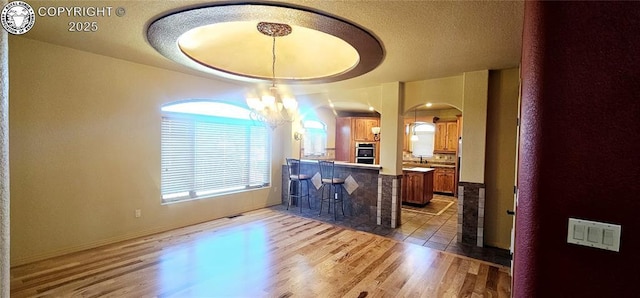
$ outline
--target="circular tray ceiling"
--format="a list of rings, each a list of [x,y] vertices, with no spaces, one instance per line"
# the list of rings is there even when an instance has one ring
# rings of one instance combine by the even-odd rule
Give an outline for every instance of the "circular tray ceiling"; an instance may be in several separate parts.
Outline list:
[[[273,38],[258,31],[257,26],[258,22],[269,22],[286,24],[292,27],[291,34],[275,38],[275,80],[284,83],[304,82],[309,83],[323,83],[343,80],[359,76],[376,68],[384,59],[384,51],[381,42],[365,30],[346,21],[315,12],[291,7],[259,4],[230,4],[195,8],[177,12],[161,17],[151,23],[147,31],[147,37],[152,46],[164,56],[183,65],[205,72],[232,79],[247,81],[272,80],[272,48]]]

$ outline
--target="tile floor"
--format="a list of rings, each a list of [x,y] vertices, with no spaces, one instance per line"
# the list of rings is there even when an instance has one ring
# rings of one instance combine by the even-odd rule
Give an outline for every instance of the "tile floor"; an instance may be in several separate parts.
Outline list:
[[[402,241],[470,257],[510,267],[511,256],[507,250],[489,247],[483,248],[467,245],[457,242],[457,201],[456,197],[434,194],[434,199],[451,200],[456,202],[439,215],[426,214],[422,212],[417,212],[406,208],[402,208],[401,221],[401,226],[396,229],[387,228],[379,226],[371,226],[368,222],[376,221],[364,216],[355,217],[348,214],[343,216],[339,208],[337,220],[334,220],[333,212],[327,213],[327,207],[323,205],[323,213],[319,215],[318,205],[311,202],[311,210],[305,199],[303,201],[302,212],[298,206],[292,206],[288,211],[285,204],[274,206],[273,209],[308,218],[320,220],[334,224],[372,233]]]

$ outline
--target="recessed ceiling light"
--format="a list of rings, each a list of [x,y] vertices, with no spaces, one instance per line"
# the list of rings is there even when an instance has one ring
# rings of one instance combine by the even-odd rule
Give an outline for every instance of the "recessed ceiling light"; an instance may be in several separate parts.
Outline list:
[[[336,106],[332,103],[331,103],[328,105],[332,108],[333,108]]]
[[[426,103],[426,107],[431,107],[432,105],[432,103]]]
[[[371,106],[369,106],[369,111],[374,111],[374,108]]]
[[[281,71],[274,76],[281,83],[291,83],[298,82],[321,83],[340,81],[363,75],[379,66],[384,57],[384,50],[380,41],[365,29],[345,20],[306,8],[291,7],[280,4],[267,4],[245,3],[241,4],[217,4],[187,9],[166,15],[152,21],[147,30],[147,37],[150,43],[159,53],[176,62],[194,69],[227,78],[245,81],[258,81],[271,79],[272,60],[267,51],[259,50],[263,44],[270,45],[271,40],[258,32],[254,27],[260,22],[280,23],[290,25],[293,29],[291,34],[279,40],[276,51],[280,53],[276,68]]]

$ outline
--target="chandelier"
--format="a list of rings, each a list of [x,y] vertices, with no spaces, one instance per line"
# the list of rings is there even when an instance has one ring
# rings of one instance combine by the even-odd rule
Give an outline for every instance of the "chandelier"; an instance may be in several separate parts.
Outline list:
[[[272,37],[272,83],[269,89],[269,93],[260,98],[254,97],[250,97],[246,99],[247,104],[251,111],[251,118],[255,121],[259,121],[264,123],[273,129],[285,123],[292,122],[295,116],[295,111],[297,107],[297,103],[295,99],[290,97],[281,97],[276,86],[275,71],[275,64],[276,60],[275,49],[275,45],[276,37],[288,36],[292,31],[291,25],[277,23],[259,22],[256,29],[263,34]]]
[[[418,126],[417,119],[417,108],[415,108],[414,111],[414,122],[413,133],[411,137],[410,136],[410,141],[415,142],[419,140],[419,138],[416,133],[416,127]]]

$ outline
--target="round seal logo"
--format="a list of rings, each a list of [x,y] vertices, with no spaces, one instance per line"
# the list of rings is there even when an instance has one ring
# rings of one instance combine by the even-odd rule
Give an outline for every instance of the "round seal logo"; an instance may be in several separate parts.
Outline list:
[[[35,22],[35,13],[32,7],[28,4],[22,1],[13,1],[4,6],[1,13],[1,23],[4,29],[11,34],[20,35],[29,31],[33,26]]]

